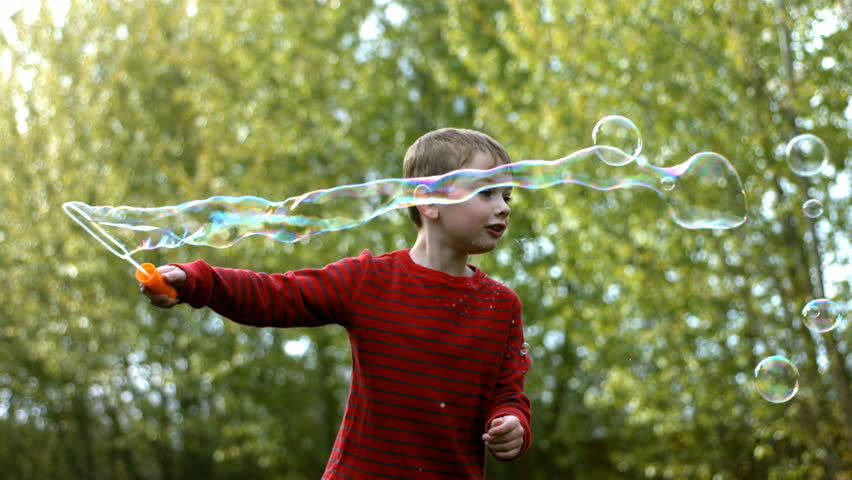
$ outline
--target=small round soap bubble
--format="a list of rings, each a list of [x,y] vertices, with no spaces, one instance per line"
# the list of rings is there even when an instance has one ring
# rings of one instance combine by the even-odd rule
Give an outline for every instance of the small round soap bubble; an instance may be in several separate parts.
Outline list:
[[[779,355],[774,355],[761,360],[755,368],[754,373],[754,385],[759,395],[768,401],[774,403],[783,403],[788,401],[794,397],[798,391],[799,387],[799,372],[793,363],[788,359]]]
[[[620,166],[628,164],[637,158],[642,148],[642,140],[639,130],[631,120],[625,117],[617,115],[609,115],[598,121],[592,130],[592,138],[594,145],[612,147],[604,150],[600,150],[596,153],[602,161],[611,166]]]
[[[822,215],[823,211],[824,211],[822,203],[816,199],[810,199],[803,203],[802,210],[804,215],[809,218],[816,218]]]
[[[806,177],[812,176],[820,172],[828,162],[829,154],[827,146],[820,138],[810,134],[803,134],[795,137],[788,142],[785,149],[786,161],[791,170],[798,175]]]
[[[676,184],[676,178],[672,176],[667,176],[660,179],[660,185],[663,190],[667,191],[671,191],[675,188]]]
[[[806,327],[816,332],[823,333],[833,330],[839,324],[843,317],[843,312],[841,306],[837,303],[829,299],[822,298],[809,301],[803,308],[802,313],[803,321]]]

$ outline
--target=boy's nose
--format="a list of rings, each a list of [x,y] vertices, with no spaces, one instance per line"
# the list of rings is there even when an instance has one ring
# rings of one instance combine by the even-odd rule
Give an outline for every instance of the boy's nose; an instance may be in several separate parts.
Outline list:
[[[511,207],[503,200],[501,199],[496,212],[499,217],[505,217],[509,215],[511,211]]]

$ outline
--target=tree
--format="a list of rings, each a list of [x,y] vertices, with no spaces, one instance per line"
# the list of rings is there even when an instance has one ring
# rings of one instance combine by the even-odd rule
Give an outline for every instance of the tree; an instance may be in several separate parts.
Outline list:
[[[348,349],[342,329],[276,331],[239,327],[205,311],[153,310],[137,295],[129,267],[92,241],[58,207],[71,199],[95,205],[167,206],[215,195],[255,195],[275,201],[321,188],[401,175],[401,154],[416,137],[438,126],[479,128],[502,142],[515,159],[556,159],[591,145],[591,129],[604,115],[621,114],[633,120],[643,135],[643,159],[655,166],[676,166],[700,151],[717,151],[737,168],[749,201],[748,223],[733,230],[686,230],[667,218],[668,195],[640,188],[599,191],[574,184],[515,192],[511,237],[497,252],[474,260],[518,291],[524,302],[527,339],[534,362],[526,384],[534,405],[534,446],[520,461],[488,465],[494,478],[845,478],[852,475],[848,325],[820,335],[802,326],[801,309],[810,298],[830,297],[849,310],[850,155],[848,6],[836,1],[733,2],[613,1],[592,3],[516,0],[250,2],[72,2],[66,14],[54,15],[46,4],[34,15],[15,13],[0,38],[0,144],[6,159],[0,178],[0,266],[8,282],[0,301],[0,397],[1,465],[12,478],[318,478],[340,421],[348,377]],[[284,245],[254,236],[224,250],[199,247],[141,252],[138,260],[160,263],[203,257],[212,263],[271,271],[321,265],[345,255],[405,247],[414,237],[405,215],[395,211],[358,228]],[[789,402],[774,405],[756,395],[751,381],[756,363],[773,353],[786,355],[799,367],[801,391]],[[831,151],[831,166],[819,176],[799,177],[784,163],[784,145],[804,131],[822,137]],[[814,221],[802,215],[800,206],[808,198],[820,199],[826,212]],[[577,174],[616,175],[615,167],[584,162]]]

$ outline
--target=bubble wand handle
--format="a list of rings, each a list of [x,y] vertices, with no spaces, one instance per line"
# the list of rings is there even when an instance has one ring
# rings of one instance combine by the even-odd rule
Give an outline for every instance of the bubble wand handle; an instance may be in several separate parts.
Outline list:
[[[153,264],[149,263],[145,263],[138,267],[135,273],[135,276],[138,281],[156,293],[161,294],[165,294],[171,298],[177,298],[177,294],[176,290],[172,285],[168,284]]]

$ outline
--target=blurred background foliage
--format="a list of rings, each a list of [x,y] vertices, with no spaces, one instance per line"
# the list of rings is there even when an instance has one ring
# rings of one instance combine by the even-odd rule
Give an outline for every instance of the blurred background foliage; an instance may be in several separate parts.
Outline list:
[[[749,201],[749,221],[733,231],[685,230],[666,218],[664,201],[650,189],[625,189],[604,193],[573,185],[517,193],[510,236],[496,252],[473,260],[518,291],[525,304],[526,333],[534,363],[526,384],[534,409],[534,444],[525,457],[510,463],[489,462],[489,478],[557,479],[678,478],[714,479],[852,478],[852,410],[849,318],[831,333],[817,334],[804,327],[799,314],[807,300],[828,296],[849,310],[852,155],[850,4],[843,0],[662,0],[579,2],[551,0],[281,0],[274,2],[162,0],[55,1],[4,7],[0,21],[0,264],[7,287],[0,291],[0,467],[4,478],[154,479],[223,478],[318,479],[342,416],[350,360],[346,336],[340,328],[286,331],[238,327],[204,310],[155,310],[139,295],[128,264],[111,255],[61,212],[62,202],[76,200],[95,205],[166,206],[217,195],[255,195],[274,200],[337,185],[400,176],[402,155],[414,138],[443,125],[479,129],[502,141],[514,159],[556,159],[592,144],[591,131],[597,120],[612,113],[630,117],[643,133],[645,157],[654,165],[670,166],[706,149],[724,154],[740,172]],[[369,249],[377,253],[410,245],[415,233],[401,212],[392,212],[363,226],[288,245],[253,236],[226,250],[199,247],[143,252],[137,260],[158,263],[203,258],[215,264],[272,272],[319,265]],[[785,354],[799,368],[801,390],[790,402],[773,405],[752,388],[753,370],[762,357]],[[784,146],[795,134],[817,134],[830,148],[831,163],[819,176],[798,178],[783,161]],[[821,200],[826,213],[812,221],[800,207],[809,197]]]

